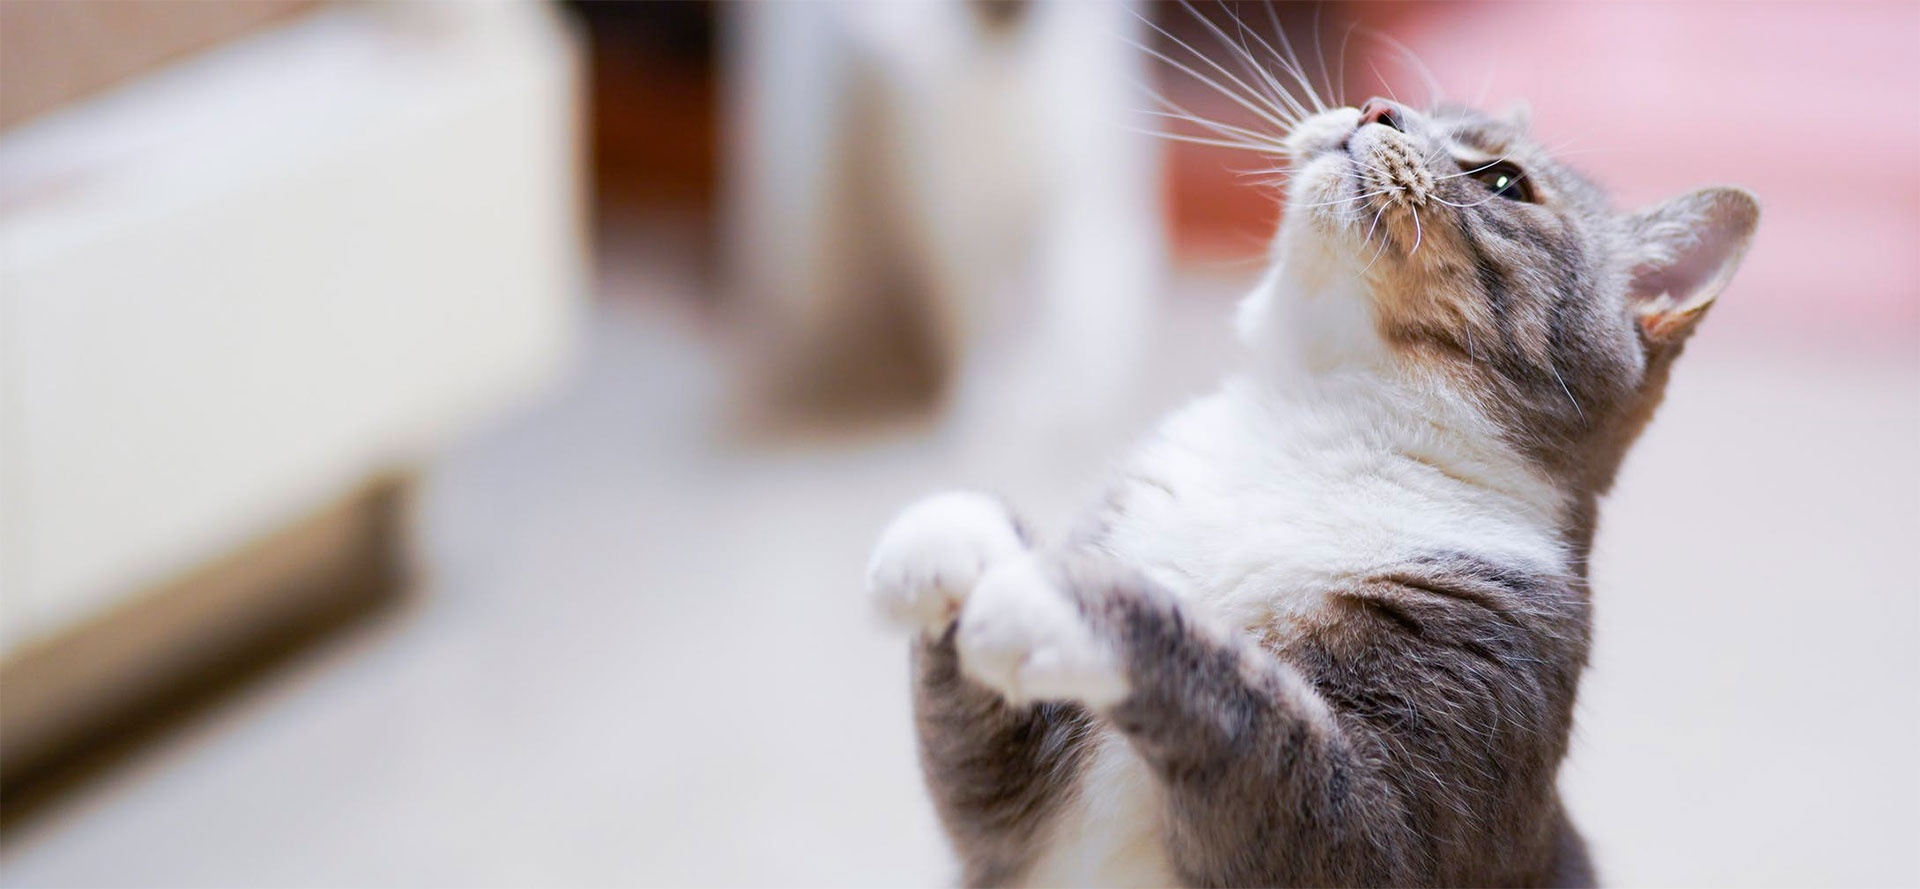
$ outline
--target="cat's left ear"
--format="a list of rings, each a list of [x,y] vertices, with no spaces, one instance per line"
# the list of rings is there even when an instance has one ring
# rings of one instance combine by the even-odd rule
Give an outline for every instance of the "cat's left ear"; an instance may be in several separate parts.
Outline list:
[[[1685,339],[1736,271],[1746,251],[1759,219],[1759,203],[1749,191],[1732,187],[1712,187],[1685,194],[1631,216],[1631,227],[1640,253],[1629,284],[1629,306],[1648,342],[1658,345],[1675,344]]]

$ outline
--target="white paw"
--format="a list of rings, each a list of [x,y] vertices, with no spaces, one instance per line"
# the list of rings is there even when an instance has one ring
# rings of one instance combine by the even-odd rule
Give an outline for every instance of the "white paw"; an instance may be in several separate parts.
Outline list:
[[[1130,690],[1115,651],[1096,635],[1066,594],[1054,588],[1032,555],[996,565],[977,583],[961,614],[957,644],[963,672],[1015,702],[1043,700],[1076,700],[1098,708],[1119,702]]]
[[[996,499],[979,493],[960,491],[931,496],[908,507],[884,530],[868,565],[868,591],[880,616],[894,625],[933,634],[942,633],[955,618],[977,582],[990,566],[1019,556],[1025,549],[1006,508]]]

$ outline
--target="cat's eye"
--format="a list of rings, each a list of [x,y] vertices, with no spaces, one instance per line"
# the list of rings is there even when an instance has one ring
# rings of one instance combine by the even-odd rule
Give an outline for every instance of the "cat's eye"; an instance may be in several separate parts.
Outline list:
[[[1509,199],[1531,203],[1535,202],[1535,197],[1532,187],[1519,167],[1503,160],[1473,168],[1470,175],[1488,187],[1495,195]]]

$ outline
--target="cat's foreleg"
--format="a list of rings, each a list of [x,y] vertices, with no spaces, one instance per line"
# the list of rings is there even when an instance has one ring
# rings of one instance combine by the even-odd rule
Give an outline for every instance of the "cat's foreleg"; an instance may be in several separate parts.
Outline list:
[[[1297,672],[1242,636],[1195,620],[1166,589],[1098,552],[1028,556],[997,566],[983,577],[961,613],[957,646],[962,671],[1012,699],[1085,703],[1122,730],[1163,786],[1169,857],[1183,880],[1198,885],[1405,883],[1415,879],[1403,808],[1395,791],[1355,747],[1325,702]]]
[[[1014,517],[999,500],[969,491],[932,496],[909,507],[884,532],[868,568],[869,589],[877,610],[890,622],[913,633],[913,699],[922,763],[935,804],[961,858],[966,885],[1003,885],[1015,880],[1033,860],[1045,821],[1062,798],[1085,748],[1080,742],[1092,720],[1084,707],[1071,702],[1017,703],[961,672],[956,643],[956,620],[983,575],[996,566],[1020,559],[1028,550],[1028,540]]]

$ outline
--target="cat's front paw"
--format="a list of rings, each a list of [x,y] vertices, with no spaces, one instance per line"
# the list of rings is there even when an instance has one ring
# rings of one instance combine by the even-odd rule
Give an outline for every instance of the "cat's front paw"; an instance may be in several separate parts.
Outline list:
[[[1066,592],[1056,587],[1037,556],[1029,555],[995,566],[979,581],[962,612],[956,641],[962,669],[969,677],[996,690],[1012,702],[1074,700],[1095,707],[1106,707],[1123,699],[1130,690],[1115,647],[1090,625]]]
[[[876,609],[886,621],[900,627],[937,635],[950,626],[982,575],[992,566],[1023,554],[1026,547],[1009,511],[998,499],[975,492],[958,491],[936,495],[914,503],[893,520],[882,534],[868,565],[868,590]]]

